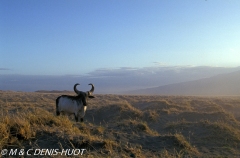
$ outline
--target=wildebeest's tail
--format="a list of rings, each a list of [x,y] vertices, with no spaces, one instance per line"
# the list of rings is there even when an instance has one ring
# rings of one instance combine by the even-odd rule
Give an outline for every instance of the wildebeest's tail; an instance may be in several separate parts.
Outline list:
[[[58,97],[56,100],[56,115],[59,116],[60,115],[59,106],[58,107],[59,103],[59,99],[62,97]]]

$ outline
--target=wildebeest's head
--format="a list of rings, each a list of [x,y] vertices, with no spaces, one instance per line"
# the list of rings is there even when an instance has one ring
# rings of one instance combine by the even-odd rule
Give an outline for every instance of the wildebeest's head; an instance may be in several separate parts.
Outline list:
[[[77,95],[80,96],[84,97],[85,99],[82,101],[85,102],[86,105],[86,98],[95,98],[93,95],[94,89],[94,85],[92,83],[88,84],[92,86],[92,87],[90,91],[84,92],[77,90],[76,86],[77,88],[77,85],[79,85],[77,82],[74,86],[74,90]]]
[[[92,87],[90,91],[84,92],[77,90],[77,85],[79,85],[79,83],[76,83],[73,88],[75,92],[80,97],[82,101],[84,106],[88,105],[87,104],[87,98],[95,98],[93,95],[94,89],[94,85],[91,83],[87,85],[91,85]]]

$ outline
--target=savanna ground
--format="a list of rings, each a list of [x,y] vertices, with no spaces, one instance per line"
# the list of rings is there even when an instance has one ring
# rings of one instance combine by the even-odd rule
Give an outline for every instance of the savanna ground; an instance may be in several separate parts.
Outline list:
[[[4,149],[22,149],[26,150],[31,149],[86,149],[81,157],[240,157],[240,96],[230,97],[205,97],[183,96],[138,96],[116,95],[95,95],[96,98],[89,100],[88,108],[84,120],[84,124],[80,122],[76,123],[73,116],[63,116],[57,117],[55,113],[55,99],[62,93],[42,93],[8,92],[0,91],[0,152]],[[71,95],[76,95],[73,93],[67,93]]]

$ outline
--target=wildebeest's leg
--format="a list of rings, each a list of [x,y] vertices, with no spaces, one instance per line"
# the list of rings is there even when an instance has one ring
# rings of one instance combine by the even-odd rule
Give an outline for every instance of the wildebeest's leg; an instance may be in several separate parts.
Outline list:
[[[60,113],[57,109],[56,111],[56,115],[59,116],[60,114]]]
[[[74,113],[76,122],[78,122],[78,116],[75,114]]]
[[[88,106],[83,106],[79,112],[81,118],[81,122],[83,122],[83,118],[84,118],[87,107]]]

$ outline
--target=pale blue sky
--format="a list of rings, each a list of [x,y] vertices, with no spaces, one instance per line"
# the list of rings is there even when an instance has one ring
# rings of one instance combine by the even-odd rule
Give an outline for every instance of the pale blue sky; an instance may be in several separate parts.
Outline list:
[[[176,0],[133,0],[0,0],[0,74],[48,75],[66,75],[68,74],[77,75],[88,73],[98,69],[104,68],[135,67],[135,68],[157,66],[156,63],[169,65],[222,66],[229,66],[231,67],[240,66],[240,0]]]

